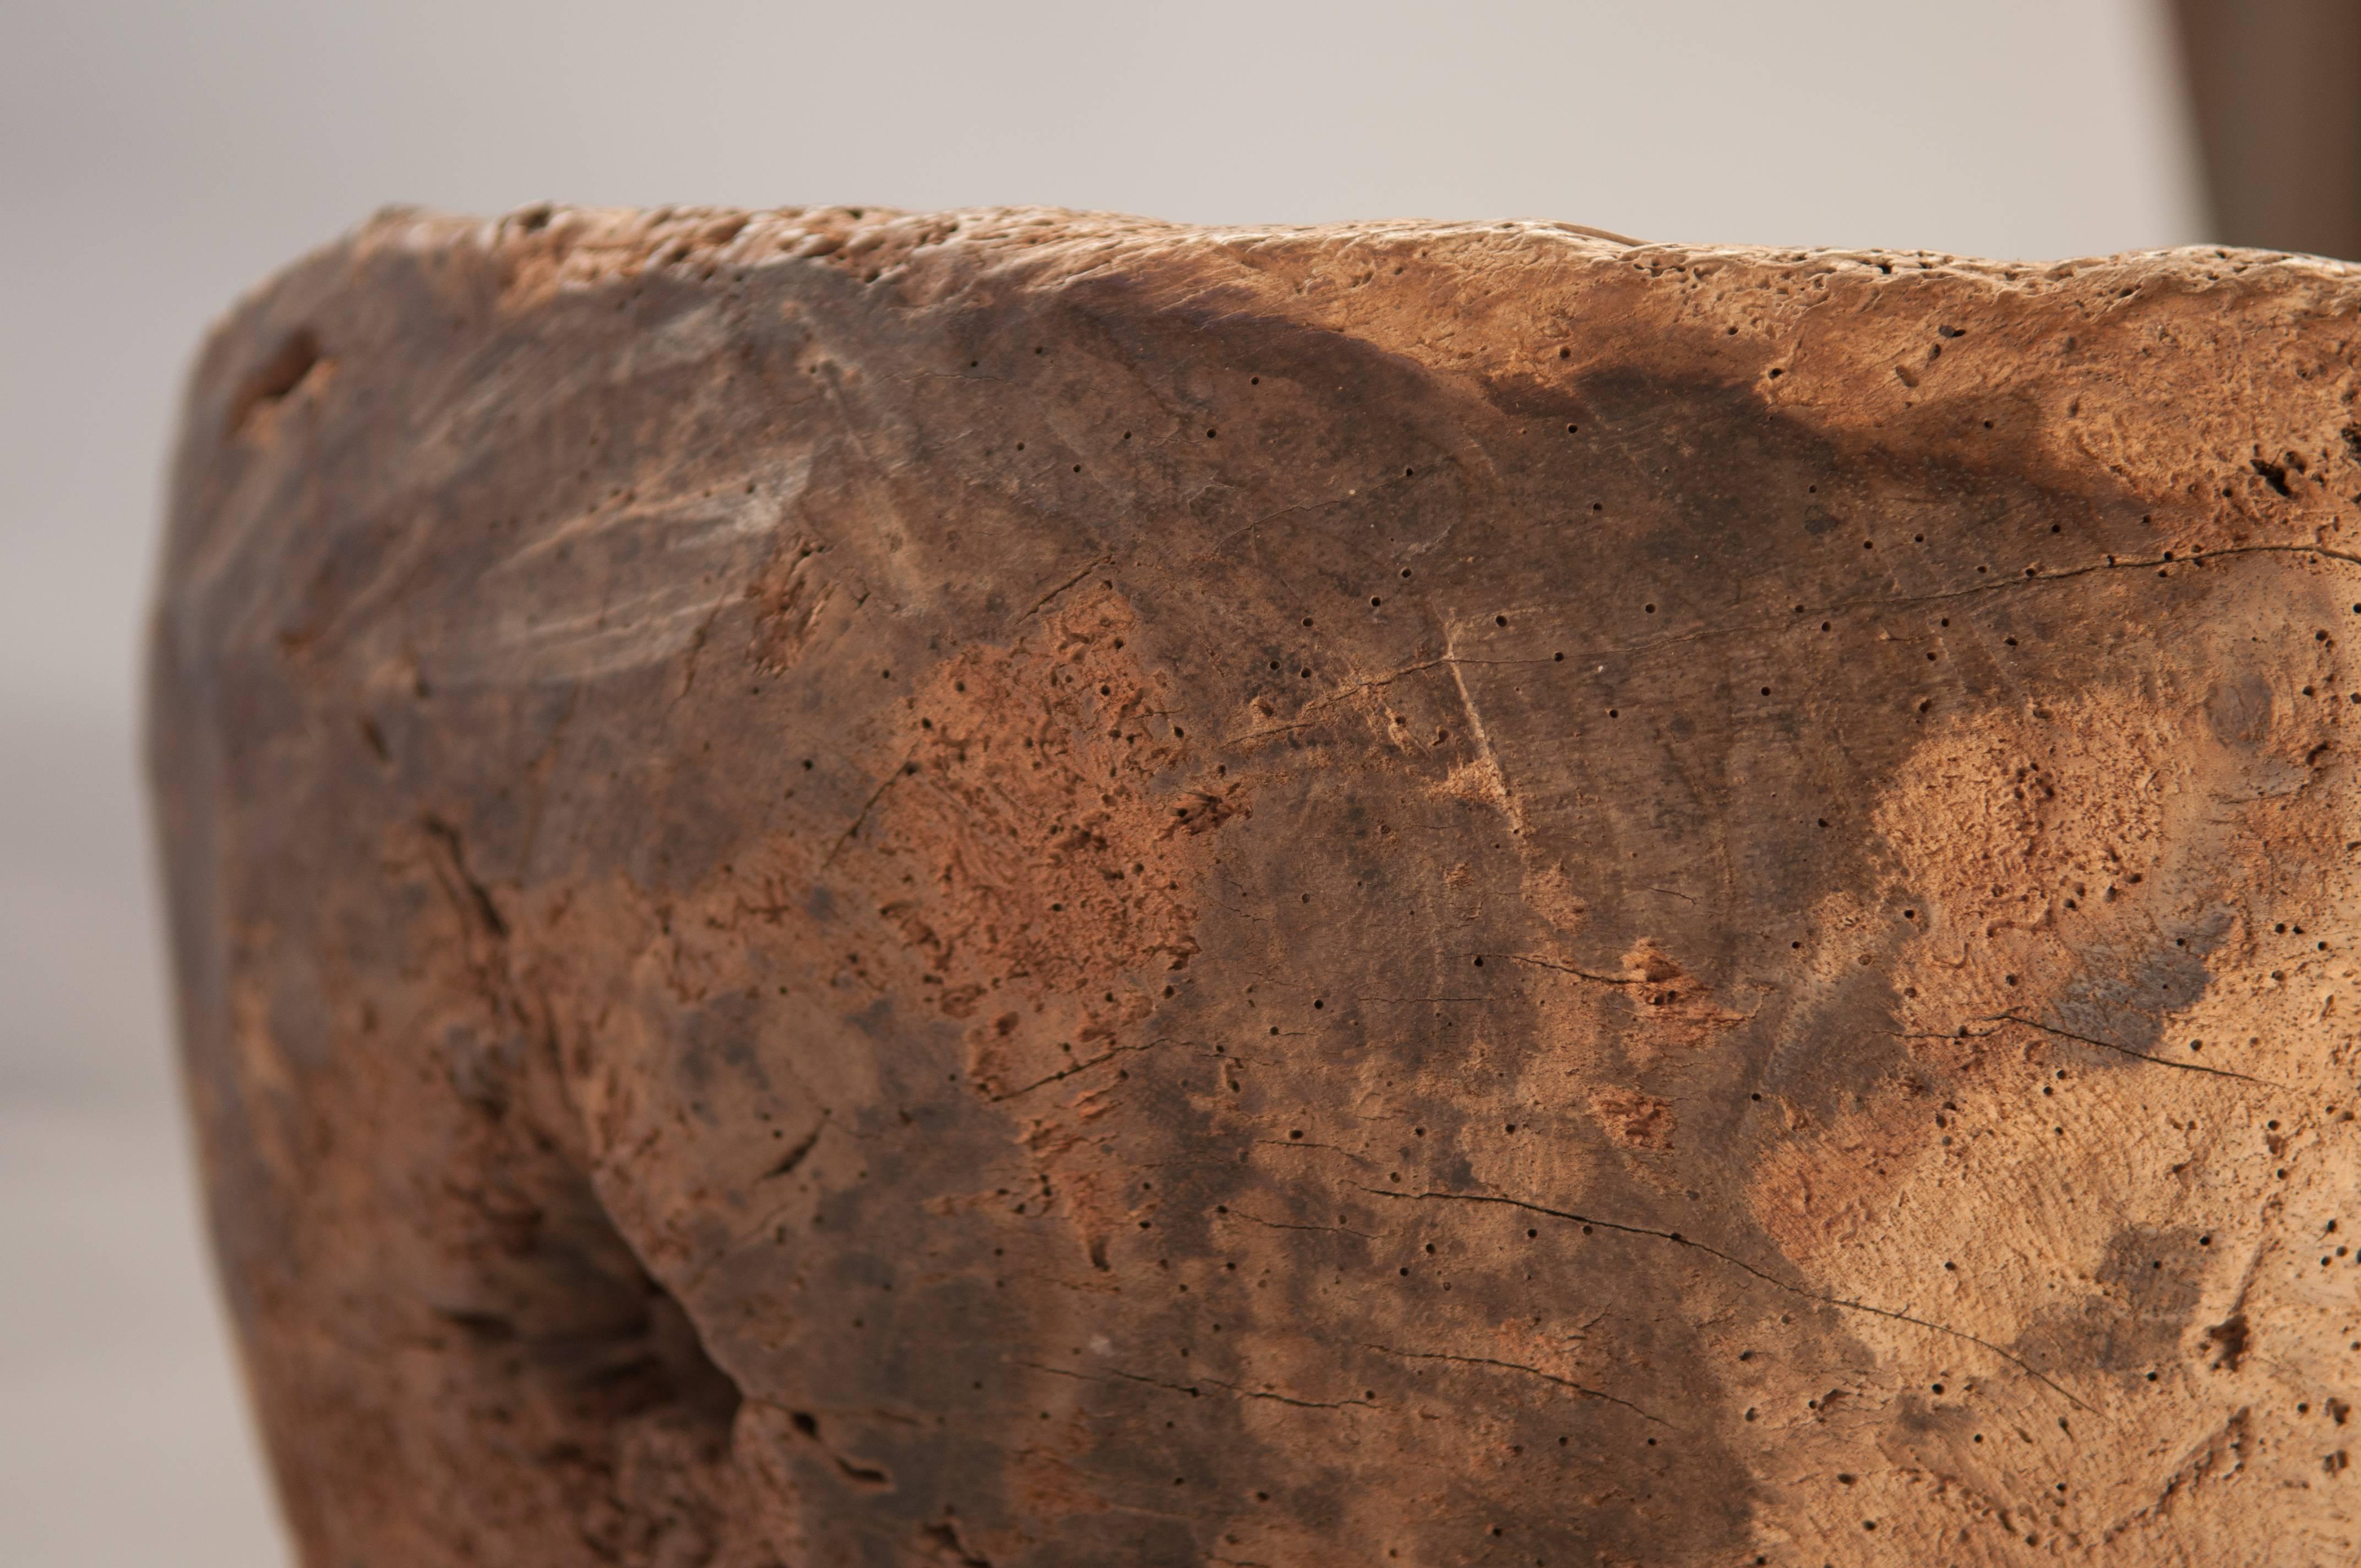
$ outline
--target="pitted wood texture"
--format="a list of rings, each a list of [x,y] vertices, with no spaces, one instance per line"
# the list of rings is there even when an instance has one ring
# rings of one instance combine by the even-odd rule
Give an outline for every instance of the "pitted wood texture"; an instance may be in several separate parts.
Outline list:
[[[534,212],[489,224],[393,213],[276,280],[216,332],[191,390],[155,641],[153,735],[188,1057],[223,1266],[286,1502],[308,1563],[727,1565],[2349,1563],[2361,1302],[2352,991],[2361,620],[2354,278],[2330,263],[2211,250],[2023,268],[1925,256],[1646,247],[1547,224],[1216,231],[1055,213]]]

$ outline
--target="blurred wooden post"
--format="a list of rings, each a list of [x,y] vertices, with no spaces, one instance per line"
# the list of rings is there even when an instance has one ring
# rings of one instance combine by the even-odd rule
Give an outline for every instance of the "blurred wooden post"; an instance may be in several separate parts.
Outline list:
[[[2349,0],[2173,0],[2183,70],[2197,122],[2214,241],[2345,258],[2361,257],[2361,6]]]

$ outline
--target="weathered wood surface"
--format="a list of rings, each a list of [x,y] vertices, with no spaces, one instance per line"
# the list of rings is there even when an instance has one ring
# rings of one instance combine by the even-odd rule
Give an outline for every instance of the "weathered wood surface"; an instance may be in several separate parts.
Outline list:
[[[2194,250],[2041,268],[1919,256],[1642,247],[1547,224],[1218,232],[1067,214],[535,213],[491,223],[390,214],[242,303],[204,350],[189,400],[154,648],[154,742],[190,1074],[224,1271],[289,1512],[309,1563],[1041,1564],[2338,1563],[2354,1561],[2361,1316],[2353,962],[2361,587],[2353,274],[2283,256]]]

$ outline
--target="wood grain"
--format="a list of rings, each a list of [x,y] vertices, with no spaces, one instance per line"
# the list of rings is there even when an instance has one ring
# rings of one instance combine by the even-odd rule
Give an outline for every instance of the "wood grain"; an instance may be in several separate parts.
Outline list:
[[[1642,246],[1546,223],[1215,231],[1071,214],[535,210],[489,222],[391,212],[244,301],[207,344],[189,393],[153,645],[152,738],[189,1073],[222,1265],[286,1505],[308,1563],[974,1564],[2334,1563],[2356,1555],[2348,1420],[2361,1364],[2353,964],[2361,617],[2352,274],[2331,263],[2203,249],[2028,268],[1927,255]]]

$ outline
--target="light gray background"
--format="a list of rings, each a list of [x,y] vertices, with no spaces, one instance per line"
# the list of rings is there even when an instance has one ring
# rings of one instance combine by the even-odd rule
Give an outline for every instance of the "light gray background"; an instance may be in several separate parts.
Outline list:
[[[170,1055],[134,737],[137,636],[176,384],[208,319],[274,267],[392,200],[490,213],[529,202],[1070,205],[1228,224],[1406,215],[1558,217],[1655,238],[1918,247],[2029,258],[2089,254],[2202,238],[2169,35],[2145,0],[1514,0],[972,4],[306,0],[0,0],[0,1556],[19,1566],[266,1564],[283,1560],[203,1253]]]

